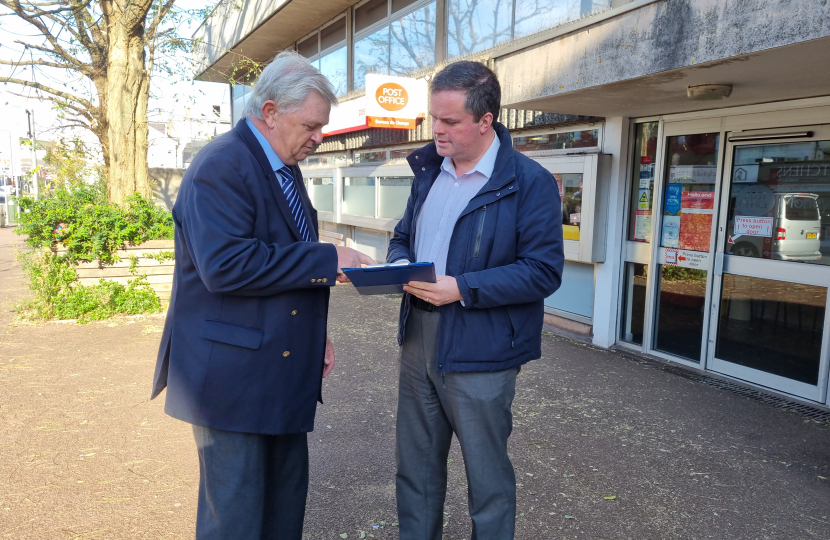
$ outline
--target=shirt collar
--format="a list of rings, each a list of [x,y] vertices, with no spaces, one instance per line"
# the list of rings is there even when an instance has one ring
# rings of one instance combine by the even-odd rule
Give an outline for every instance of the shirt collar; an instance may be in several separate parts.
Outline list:
[[[501,143],[498,136],[494,134],[493,142],[474,168],[463,176],[478,172],[489,180],[493,172],[495,166],[496,160]],[[441,166],[441,169],[452,174],[453,177],[457,177],[453,161],[450,157],[445,157]]]
[[[277,171],[285,166],[281,159],[280,159],[267,140],[251,121],[250,119],[246,119],[247,124],[262,147],[265,154],[271,166],[273,171]]]

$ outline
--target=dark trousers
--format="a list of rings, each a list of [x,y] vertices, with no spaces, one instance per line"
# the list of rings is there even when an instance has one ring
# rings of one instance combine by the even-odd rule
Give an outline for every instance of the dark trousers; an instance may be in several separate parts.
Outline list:
[[[512,540],[514,535],[516,504],[516,484],[514,471],[507,453],[507,442],[512,429],[512,405],[518,368],[495,372],[441,374],[437,372],[436,357],[440,312],[432,313],[413,308],[409,315],[401,358],[396,440],[396,496],[401,540],[438,540],[442,538],[445,496],[447,484],[447,461],[453,433],[458,437],[464,460],[468,484],[468,501],[473,540]]]
[[[193,425],[193,429],[200,461],[200,481],[196,531],[196,540],[301,540],[308,487],[308,451],[306,434],[276,435],[265,435],[231,432]]]

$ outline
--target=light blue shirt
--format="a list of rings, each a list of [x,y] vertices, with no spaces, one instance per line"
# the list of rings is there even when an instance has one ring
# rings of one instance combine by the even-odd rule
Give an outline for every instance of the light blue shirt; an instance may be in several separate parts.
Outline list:
[[[245,119],[247,124],[255,136],[262,147],[271,166],[273,171],[277,171],[285,166],[285,165],[273,149],[267,140],[249,119]],[[280,178],[279,174],[277,178]]]
[[[472,198],[476,196],[489,180],[493,172],[500,144],[499,138],[494,134],[493,142],[474,168],[461,176],[457,176],[453,161],[450,157],[445,157],[441,166],[441,171],[432,186],[420,211],[417,224],[414,253],[418,262],[434,262],[437,275],[445,275],[447,258],[451,237],[458,219]]]

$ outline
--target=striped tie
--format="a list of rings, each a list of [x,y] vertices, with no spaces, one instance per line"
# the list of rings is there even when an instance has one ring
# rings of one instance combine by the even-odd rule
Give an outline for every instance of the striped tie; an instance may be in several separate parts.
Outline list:
[[[292,172],[289,167],[285,166],[276,171],[282,188],[292,214],[304,240],[311,241],[311,236],[305,218],[299,195],[297,192]]]

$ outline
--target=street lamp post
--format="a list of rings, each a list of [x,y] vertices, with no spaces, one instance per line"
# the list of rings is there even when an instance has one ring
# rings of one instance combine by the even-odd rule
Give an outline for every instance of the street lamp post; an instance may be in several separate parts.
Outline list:
[[[38,175],[37,168],[37,160],[35,136],[35,132],[34,111],[26,109],[28,124],[28,134],[31,143],[32,163],[32,180],[33,184],[32,189],[32,194],[35,199],[37,199],[39,194],[39,184],[37,176]]]

